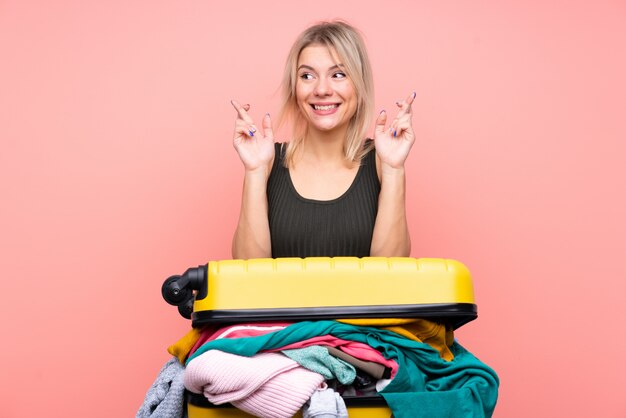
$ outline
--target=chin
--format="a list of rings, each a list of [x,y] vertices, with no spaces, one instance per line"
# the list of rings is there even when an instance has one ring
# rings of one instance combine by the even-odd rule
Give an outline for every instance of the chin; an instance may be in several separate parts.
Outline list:
[[[340,126],[335,124],[329,125],[322,125],[312,124],[312,127],[321,132],[330,132],[339,128]]]
[[[314,117],[309,119],[309,123],[311,127],[315,128],[317,130],[325,132],[334,130],[342,127],[344,125],[339,121],[334,119],[332,120],[319,120]]]

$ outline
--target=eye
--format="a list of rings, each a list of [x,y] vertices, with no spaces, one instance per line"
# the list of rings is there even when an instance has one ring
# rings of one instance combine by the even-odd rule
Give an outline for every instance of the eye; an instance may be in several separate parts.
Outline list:
[[[340,79],[347,78],[347,75],[343,72],[337,72],[333,74],[334,79],[335,78],[339,78]]]
[[[309,80],[313,79],[313,75],[311,73],[305,72],[300,74],[300,78],[304,80]]]

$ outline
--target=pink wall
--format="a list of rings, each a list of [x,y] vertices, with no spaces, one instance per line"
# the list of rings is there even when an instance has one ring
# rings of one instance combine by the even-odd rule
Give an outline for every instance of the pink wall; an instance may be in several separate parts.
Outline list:
[[[416,90],[414,125],[420,137],[408,163],[409,207],[414,256],[448,257],[463,261],[474,274],[480,318],[456,333],[459,341],[498,372],[502,383],[496,417],[626,417],[626,366],[621,356],[626,351],[625,254],[626,56],[626,4],[622,2],[395,1],[366,5],[361,1],[286,2],[279,8],[265,2],[152,1],[46,2],[0,0],[0,237],[2,267],[0,416],[5,417],[133,417],[162,364],[169,358],[165,348],[185,333],[189,324],[160,298],[160,285],[167,276],[210,260],[227,258],[238,211],[242,169],[230,142],[234,116],[228,99],[251,103],[253,117],[278,111],[276,91],[288,46],[299,31],[317,20],[342,16],[364,30],[375,69],[377,109],[393,109],[394,101]]]

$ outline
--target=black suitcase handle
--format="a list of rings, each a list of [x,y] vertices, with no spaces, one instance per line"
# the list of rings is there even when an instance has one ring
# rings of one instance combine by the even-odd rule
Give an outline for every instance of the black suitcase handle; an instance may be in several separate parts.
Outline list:
[[[161,290],[164,299],[169,305],[177,306],[180,314],[187,319],[191,319],[191,315],[193,310],[194,291],[199,291],[206,290],[207,269],[207,265],[202,265],[195,268],[189,268],[181,275],[170,276],[163,284]]]

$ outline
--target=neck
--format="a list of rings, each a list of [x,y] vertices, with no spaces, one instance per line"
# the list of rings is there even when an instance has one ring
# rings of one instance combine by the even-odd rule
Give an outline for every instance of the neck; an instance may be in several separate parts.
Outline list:
[[[305,138],[304,145],[304,151],[309,158],[314,158],[327,161],[342,161],[345,159],[343,151],[347,133],[347,127],[341,127],[343,128],[331,131],[323,131],[312,129],[310,128]]]

